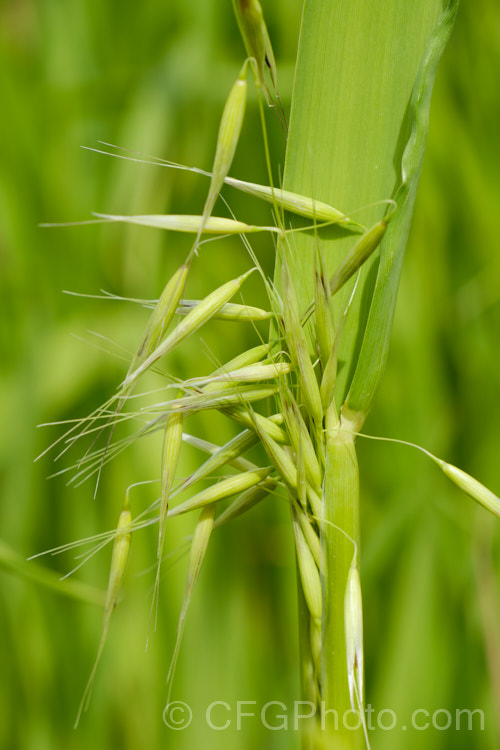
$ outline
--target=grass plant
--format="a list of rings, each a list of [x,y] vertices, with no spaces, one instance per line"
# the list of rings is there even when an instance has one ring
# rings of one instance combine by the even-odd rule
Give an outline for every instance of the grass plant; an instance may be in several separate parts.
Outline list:
[[[300,656],[295,664],[301,679],[301,697],[314,708],[314,716],[300,727],[303,748],[353,750],[370,746],[372,731],[366,726],[364,664],[363,628],[373,649],[374,641],[363,622],[361,589],[364,585],[358,444],[385,370],[402,265],[422,166],[434,78],[456,16],[457,1],[443,5],[433,0],[402,6],[394,0],[386,0],[376,9],[363,2],[339,3],[305,0],[290,117],[286,116],[278,86],[278,68],[260,3],[235,0],[237,19],[248,55],[221,111],[212,169],[209,173],[138,155],[129,158],[208,175],[211,180],[196,213],[122,212],[121,208],[97,216],[100,222],[142,225],[133,231],[189,230],[194,236],[157,299],[133,300],[153,311],[117,381],[118,389],[87,417],[73,420],[56,442],[60,456],[86,445],[70,469],[74,484],[94,478],[98,499],[106,490],[106,473],[123,450],[131,454],[143,444],[163,443],[157,457],[158,493],[147,502],[146,485],[134,489],[134,507],[145,507],[131,516],[128,499],[117,530],[87,536],[83,563],[108,544],[114,543],[99,653],[81,704],[86,706],[124,575],[131,539],[146,533],[153,573],[152,622],[161,626],[162,604],[170,595],[168,564],[175,524],[192,511],[200,514],[180,551],[189,545],[188,574],[175,641],[170,637],[171,666],[161,700],[168,702],[173,694],[188,610],[216,529],[246,524],[249,509],[277,505],[286,513],[297,566]],[[266,182],[247,182],[229,176],[245,138],[244,114],[247,109],[247,77],[254,80],[257,118],[263,137],[262,161],[267,165]],[[248,328],[255,340],[230,354],[211,343],[209,372],[197,367],[196,355],[184,364],[181,351],[190,338],[196,342],[215,325]],[[248,223],[230,209],[226,218],[212,215],[226,199],[225,183],[271,205],[272,221]],[[500,499],[466,472],[420,447],[453,483],[498,517]],[[283,178],[279,178],[269,134],[274,126],[284,129],[286,152]],[[216,261],[220,247],[230,240],[241,255],[230,269]],[[185,447],[200,448],[209,457],[184,474]],[[198,282],[208,255],[218,271],[209,290],[199,288]],[[321,718],[325,708],[358,718],[355,728]],[[60,589],[73,596],[96,599],[100,592],[72,585]],[[120,304],[125,295],[107,295],[106,303]],[[253,233],[262,230],[262,244],[254,244]],[[41,569],[38,579],[53,585]],[[288,746],[296,740],[288,738],[275,746]]]

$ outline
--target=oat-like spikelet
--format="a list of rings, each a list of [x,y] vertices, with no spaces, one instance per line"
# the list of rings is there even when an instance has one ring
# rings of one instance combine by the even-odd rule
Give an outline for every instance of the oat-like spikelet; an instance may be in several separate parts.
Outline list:
[[[112,614],[118,600],[128,560],[131,540],[131,531],[132,515],[127,497],[119,518],[112,552],[109,578],[105,604],[102,632],[95,661],[81,701],[75,722],[75,728],[78,726],[82,713],[87,707],[90,697],[97,668],[101,658],[107,635]]]
[[[329,281],[330,290],[332,295],[338,292],[347,282],[362,266],[379,246],[385,235],[389,223],[396,209],[394,206],[393,209],[380,221],[374,225],[365,233],[348,253],[340,265],[331,277]]]
[[[219,526],[228,522],[234,518],[246,512],[274,491],[278,483],[277,479],[269,478],[264,480],[257,485],[248,489],[237,498],[217,517],[215,525]]]
[[[307,479],[316,492],[320,492],[322,477],[321,467],[310,435],[299,408],[291,392],[287,391],[281,398],[281,402],[283,409],[283,413],[293,447],[296,453],[301,452],[305,467]]]
[[[297,562],[304,596],[313,622],[320,624],[322,613],[322,590],[320,577],[320,573],[311,550],[300,525],[295,508],[292,505],[292,518],[294,531]]]
[[[187,579],[183,602],[178,623],[176,640],[167,678],[168,690],[167,705],[169,701],[171,688],[182,639],[187,611],[192,597],[193,591],[203,563],[214,525],[215,513],[215,503],[208,505],[202,509],[192,538]]]
[[[354,562],[349,569],[344,600],[344,620],[348,682],[352,711],[362,708],[364,696],[363,675],[364,666],[363,647],[363,623],[361,585],[358,570]]]
[[[222,500],[244,491],[258,484],[268,477],[270,473],[270,468],[264,468],[244,472],[237,475],[226,478],[199,492],[187,500],[171,509],[168,514],[169,517],[180,515],[193,510],[201,508],[206,505],[215,503]]]
[[[238,292],[244,282],[255,269],[253,269],[230,281],[215,290],[206,297],[181,320],[171,333],[143,362],[138,368],[128,375],[123,385],[125,387],[137,380],[139,376],[153,365],[158,359],[162,357],[213,317],[216,312]]]
[[[270,319],[275,315],[271,312],[257,307],[232,303],[225,303],[214,316],[214,319],[221,320],[259,322]],[[199,304],[200,300],[189,300],[183,299],[176,311],[181,315],[186,315]]]
[[[183,411],[173,411],[168,417],[165,429],[163,446],[159,524],[157,556],[157,568],[151,612],[152,617],[158,599],[161,565],[165,543],[165,535],[170,496],[172,491],[182,444],[184,417]]]
[[[240,135],[246,107],[247,91],[247,62],[245,62],[235,83],[230,92],[224,108],[220,123],[209,191],[205,202],[201,225],[198,232],[197,241],[203,233],[225,180],[229,172]]]
[[[314,278],[315,327],[317,351],[324,370],[333,350],[335,341],[335,332],[331,299],[331,291],[323,256],[318,244],[315,261]]]
[[[447,477],[458,487],[492,513],[500,518],[500,498],[478,481],[464,471],[450,464],[438,459],[437,462]]]
[[[324,202],[286,190],[269,186],[240,180],[227,176],[225,183],[241,191],[271,203],[278,208],[312,220],[318,223],[338,224],[353,231],[364,231],[364,227],[337,209]]]
[[[112,222],[126,223],[178,232],[195,234],[199,236],[203,234],[222,235],[231,235],[253,233],[264,231],[281,234],[281,230],[274,226],[264,226],[250,225],[240,221],[228,218],[209,216],[205,218],[199,215],[148,214],[140,215],[95,214],[100,218]]]
[[[277,72],[275,59],[266,24],[264,18],[262,8],[258,0],[232,0],[238,24],[248,56],[254,60],[256,65],[258,81],[264,91],[268,104],[271,100],[265,77],[265,71],[268,69],[275,92],[277,92]]]
[[[140,345],[129,369],[129,373],[133,372],[137,363],[148,357],[155,349],[163,338],[178,309],[179,304],[183,295],[189,270],[189,263],[184,263],[173,275],[166,285],[149,319]]]
[[[312,362],[309,353],[308,343],[299,317],[297,300],[295,291],[285,260],[282,265],[282,272],[284,292],[286,302],[283,306],[283,316],[286,341],[292,361],[297,369],[300,376],[301,394],[305,407],[318,428],[322,423],[323,411],[318,383]]]

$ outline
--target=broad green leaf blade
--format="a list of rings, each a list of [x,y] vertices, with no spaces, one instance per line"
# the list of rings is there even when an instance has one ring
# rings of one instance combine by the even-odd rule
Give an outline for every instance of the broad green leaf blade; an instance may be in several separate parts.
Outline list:
[[[401,160],[411,127],[409,101],[428,38],[440,15],[443,5],[442,0],[384,0],[374,3],[363,0],[306,0],[304,10],[294,88],[283,188],[322,200],[348,213],[374,202],[391,197],[401,182]],[[340,343],[338,389],[341,398],[345,396],[355,366],[374,282],[374,268],[379,260],[376,254],[362,270],[361,282]],[[313,281],[314,237],[296,235],[289,261],[301,304],[306,307],[313,297]],[[321,246],[331,273],[355,242],[337,229],[320,231]],[[355,215],[368,227],[381,217],[385,210],[379,206]],[[353,281],[336,296],[337,316],[348,301]]]
[[[352,416],[358,413],[360,418],[353,417],[358,424],[367,414],[385,367],[400,276],[421,170],[427,136],[432,89],[439,62],[452,30],[458,6],[458,0],[451,0],[431,35],[424,54],[412,94],[410,105],[411,130],[402,158],[401,172],[402,182],[396,194],[398,209],[388,230],[383,247],[373,299],[358,362],[344,411]]]

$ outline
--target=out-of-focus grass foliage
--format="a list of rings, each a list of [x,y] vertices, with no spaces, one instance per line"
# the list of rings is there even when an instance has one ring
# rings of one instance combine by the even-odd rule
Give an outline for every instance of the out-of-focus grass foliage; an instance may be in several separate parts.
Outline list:
[[[200,212],[208,185],[202,178],[108,158],[79,149],[104,140],[180,162],[210,168],[220,112],[244,54],[229,1],[187,3],[4,0],[0,7],[0,258],[1,312],[0,417],[0,538],[24,556],[113,527],[129,483],[159,478],[160,441],[139,444],[106,469],[95,502],[92,483],[67,489],[64,476],[45,481],[54,468],[50,455],[33,464],[33,458],[61,433],[60,428],[35,429],[38,423],[86,415],[109,396],[126,371],[120,347],[133,351],[147,316],[138,306],[64,296],[63,289],[96,294],[101,288],[132,297],[155,297],[189,248],[189,241],[139,227],[38,228],[38,222],[84,220],[94,210],[123,213]],[[144,654],[156,550],[155,531],[135,533],[123,602],[116,611],[89,710],[76,733],[71,726],[97,648],[102,614],[99,608],[70,600],[6,571],[0,571],[0,746],[37,750],[57,747],[192,748],[298,747],[298,733],[266,730],[258,719],[242,719],[242,731],[236,730],[236,700],[291,702],[298,697],[295,573],[287,510],[272,500],[215,534],[189,614],[173,697],[191,704],[195,717],[189,730],[173,733],[162,722],[166,675],[184,583],[183,564],[164,569],[158,628]],[[499,244],[500,166],[498,75],[500,68],[500,9],[494,0],[464,3],[435,87],[428,148],[400,295],[388,370],[366,432],[412,440],[469,471],[499,493],[500,356],[500,267]],[[500,737],[499,532],[495,523],[457,492],[423,456],[404,447],[360,440],[367,697],[375,709],[394,709],[403,725],[414,709],[484,708],[485,731],[379,731],[372,744],[381,748],[496,748]],[[257,339],[240,325],[217,323],[201,333],[207,350],[197,342],[184,346],[169,360],[169,369],[184,377],[209,368],[211,350],[222,362]],[[282,98],[289,105],[301,3],[267,2],[266,14],[278,61]],[[237,239],[204,247],[190,282],[190,297],[200,295],[245,269],[247,258]],[[262,142],[254,98],[250,106],[232,174],[245,179],[266,181]],[[238,217],[268,222],[269,208],[229,190],[225,193]],[[106,549],[75,574],[98,587],[105,587],[110,553]],[[231,436],[229,423],[203,417],[189,426],[220,443]],[[232,728],[218,732],[206,727],[205,708],[216,699],[232,706],[213,716],[220,723],[231,717]],[[269,124],[276,178],[283,160],[285,138],[272,115]],[[174,550],[191,531],[192,519],[170,523],[167,545]],[[132,508],[136,514],[157,496],[154,484],[132,491]],[[253,243],[263,265],[272,270],[271,243],[263,237]],[[76,563],[70,555],[44,560],[63,575]],[[186,449],[181,472],[191,471],[199,456]],[[117,343],[112,345],[86,332],[96,331]],[[78,456],[62,457],[61,469]]]

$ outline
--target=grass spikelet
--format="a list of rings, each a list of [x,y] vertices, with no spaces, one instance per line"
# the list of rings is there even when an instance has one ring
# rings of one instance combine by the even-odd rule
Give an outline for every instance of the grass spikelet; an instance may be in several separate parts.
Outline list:
[[[246,107],[247,91],[247,62],[245,62],[236,81],[233,85],[224,108],[220,123],[209,191],[203,210],[202,222],[199,228],[196,245],[204,231],[226,177],[231,166],[240,135]]]
[[[359,273],[354,284],[348,301],[342,313],[336,329],[332,348],[327,362],[322,375],[320,390],[321,397],[325,414],[331,409],[331,413],[335,415],[335,421],[337,421],[337,411],[334,399],[334,393],[337,375],[338,365],[338,344],[348,317],[349,310],[356,294],[359,280]]]
[[[170,324],[175,314],[184,291],[190,266],[190,260],[179,267],[166,285],[154,308],[146,327],[142,341],[128,369],[127,378],[131,375],[138,363],[149,357],[162,339]],[[100,473],[105,462],[107,453],[119,415],[132,388],[131,384],[121,390],[117,406],[115,410],[114,421],[100,463],[96,485],[96,489],[99,482]]]
[[[174,215],[170,214],[122,215],[95,213],[97,217],[110,222],[120,222],[184,233],[196,234],[200,236],[204,234],[221,235],[229,235],[253,233],[264,231],[281,234],[281,230],[274,226],[261,226],[251,225],[230,218],[209,216],[205,219],[199,215]]]
[[[368,435],[358,432],[351,432],[355,435],[358,435],[364,438],[403,445],[413,448],[423,453],[439,466],[445,475],[460,489],[485,508],[496,516],[500,518],[500,498],[476,479],[461,469],[442,460],[420,445],[404,440],[394,438]]]
[[[335,336],[332,305],[331,304],[331,292],[323,257],[318,244],[315,263],[314,276],[315,325],[317,349],[323,368],[325,368],[330,358],[334,346]]]
[[[184,417],[182,412],[173,412],[168,418],[165,430],[163,449],[162,466],[161,493],[159,519],[159,528],[157,558],[157,568],[152,605],[152,612],[158,599],[161,563],[165,541],[165,532],[170,496],[172,490],[181,449]]]
[[[267,478],[270,472],[270,468],[263,468],[242,473],[238,475],[229,477],[218,482],[214,485],[199,492],[184,502],[175,507],[169,511],[169,517],[180,515],[227,498],[244,491],[258,484],[262,481]]]
[[[278,483],[278,480],[271,478],[264,480],[258,485],[249,489],[244,492],[229,505],[216,519],[215,526],[219,526],[230,521],[236,517],[248,511],[274,491]]]
[[[184,263],[173,275],[166,285],[160,297],[157,302],[148,322],[145,331],[142,341],[134,358],[131,364],[129,372],[132,372],[138,361],[140,361],[151,354],[160,342],[165,334],[176,313],[184,291],[189,270],[190,263]]]
[[[322,609],[322,592],[320,574],[310,547],[307,542],[297,517],[297,512],[292,505],[292,519],[294,532],[297,561],[303,593],[311,616],[314,623],[321,623]]]
[[[448,478],[458,487],[476,501],[496,516],[500,518],[500,498],[478,481],[464,471],[437,458],[437,463]]]
[[[232,442],[231,440],[223,446],[205,440],[183,432],[183,440],[194,447],[212,456],[225,450],[225,447],[229,446]],[[241,471],[248,471],[257,468],[254,464],[238,455],[234,457],[230,456],[227,463]],[[213,471],[213,467],[206,471],[202,468],[206,465],[204,464],[195,472],[198,481],[201,477],[201,470],[205,476]],[[187,480],[188,486],[192,485],[194,482],[190,476]],[[241,434],[232,440],[236,440],[244,434],[240,433]],[[182,485],[184,489],[186,485]]]
[[[263,429],[257,420],[255,420],[254,427],[261,442],[269,458],[280,474],[283,480],[292,491],[296,491],[297,487],[297,469],[292,459],[287,451],[282,447]]]
[[[263,15],[262,8],[258,0],[233,0],[233,4],[237,21],[247,54],[251,58],[255,60],[258,82],[265,94],[267,102],[271,102],[270,93],[265,80],[265,71],[268,70],[274,90],[277,94],[277,69],[270,39]]]
[[[221,366],[211,374],[220,374],[218,373],[234,370],[254,364],[260,361],[268,355],[272,347],[272,342],[268,343],[260,344],[247,350],[233,358],[228,362]]]
[[[348,683],[351,706],[353,712],[358,710],[368,750],[370,750],[370,745],[364,707],[364,661],[363,638],[363,621],[361,583],[355,560],[356,553],[348,572],[344,602],[344,622]]]
[[[312,524],[310,519],[306,513],[300,508],[296,507],[295,510],[298,521],[304,537],[308,545],[318,569],[320,571],[322,566],[321,563],[321,546],[320,539]]]
[[[168,689],[167,702],[167,706],[170,698],[170,693],[183,634],[186,616],[192,596],[194,588],[200,572],[214,525],[216,507],[214,503],[202,509],[195,529],[191,545],[187,579],[183,602],[178,623],[176,641],[167,678]]]
[[[278,389],[278,385],[260,385],[250,386],[241,384],[223,383],[207,385],[205,391],[184,397],[175,399],[158,404],[154,407],[149,407],[149,411],[158,410],[166,414],[175,411],[182,411],[187,414],[210,409],[226,409],[236,404],[240,404],[243,399],[248,403],[269,398],[275,395]]]
[[[349,252],[340,265],[331,277],[329,283],[332,296],[339,291],[359,268],[364,264],[381,243],[391,219],[397,206],[395,206],[382,220],[371,227],[354,246]]]
[[[356,704],[361,708],[364,694],[363,679],[364,660],[363,655],[363,624],[361,586],[358,571],[354,561],[349,570],[347,579],[344,603],[344,619],[348,681],[351,704],[352,709],[356,711]]]
[[[173,330],[169,336],[152,352],[136,370],[128,375],[122,386],[126,387],[132,383],[146,370],[183,340],[193,333],[206,322],[227,302],[237,293],[246,279],[255,269],[251,270],[230,281],[218,288],[201,301]]]
[[[321,379],[320,391],[321,399],[325,414],[334,402],[334,392],[337,375],[337,347],[335,344],[331,351]]]
[[[237,407],[226,409],[225,412],[239,423],[258,432],[268,436],[278,443],[285,444],[289,443],[287,434],[279,425],[281,422],[281,415],[274,415],[271,417],[265,417],[255,412],[251,412],[248,407],[238,406]],[[244,399],[248,402],[246,395]]]
[[[127,495],[124,507],[119,516],[115,539],[112,552],[109,578],[105,604],[102,632],[95,661],[79,707],[74,726],[78,726],[83,711],[87,708],[95,676],[105,643],[112,613],[117,603],[128,560],[131,540],[131,534],[130,529],[132,521],[132,516]]]
[[[283,307],[283,315],[286,340],[292,361],[300,374],[301,394],[306,407],[316,425],[320,427],[323,417],[323,412],[319,387],[309,353],[307,340],[299,319],[297,299],[285,259],[282,266],[284,292],[286,303]]]
[[[296,491],[300,506],[305,509],[307,506],[307,485],[305,465],[303,459],[302,444],[300,440],[299,441],[298,448],[295,454],[295,463],[297,471],[297,486]]]
[[[365,231],[364,225],[358,223],[337,209],[323,202],[289,191],[265,185],[239,180],[231,177],[226,177],[225,183],[241,191],[271,203],[276,207],[294,214],[299,215],[317,222],[332,224],[338,224],[353,231]]]
[[[256,307],[231,303],[227,303],[220,308],[220,310],[214,315],[214,319],[218,320],[239,321],[260,322],[274,317],[274,313]],[[195,307],[199,304],[200,300],[183,300],[177,310],[177,314],[186,315]]]
[[[254,432],[249,430],[245,430],[221,447],[214,446],[215,450],[213,454],[192,474],[181,484],[180,489],[181,491],[186,489],[198,481],[226,465],[235,461],[235,459],[240,458],[243,453],[257,443],[258,439]],[[245,461],[243,471],[255,469],[251,463]]]
[[[259,363],[216,375],[191,379],[186,381],[184,385],[189,386],[198,386],[204,384],[213,385],[226,382],[230,384],[233,383],[258,382],[280,378],[292,371],[292,366],[288,363],[279,362],[270,364]]]
[[[392,208],[383,219],[368,229],[348,253],[337,269],[330,278],[327,285],[330,289],[330,294],[334,296],[362,266],[381,243],[387,229],[389,223],[397,208],[397,204],[390,199],[382,202],[391,204]],[[316,302],[312,301],[308,307],[302,318],[303,323],[307,322],[314,310]]]
[[[285,420],[294,450],[298,454],[300,445],[300,450],[304,463],[307,478],[309,482],[316,491],[320,491],[322,479],[322,474],[320,466],[312,440],[303,418],[292,394],[289,391],[281,400]]]
[[[238,179],[227,175],[223,182],[229,186],[270,203],[277,208],[311,220],[317,223],[338,224],[354,232],[366,232],[366,227],[362,224],[357,222],[336,208],[324,202],[291,191]],[[132,158],[110,152],[97,149],[88,149],[98,153],[142,163],[185,171],[212,178],[212,173],[198,168],[159,159],[152,160]]]

